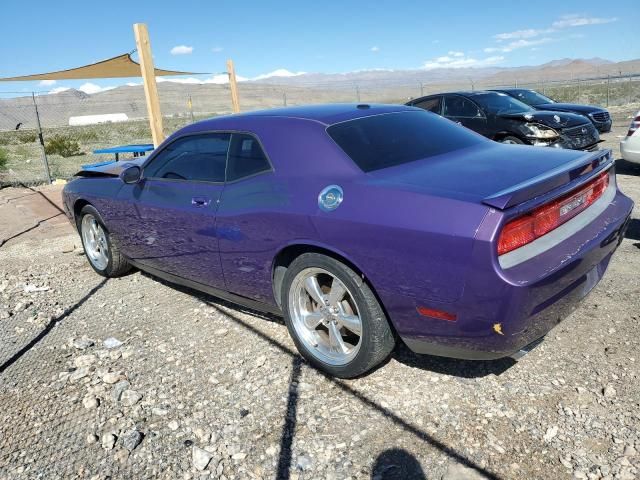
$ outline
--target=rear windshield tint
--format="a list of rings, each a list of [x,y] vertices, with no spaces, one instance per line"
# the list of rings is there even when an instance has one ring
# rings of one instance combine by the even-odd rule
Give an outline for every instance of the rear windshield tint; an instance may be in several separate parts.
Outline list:
[[[326,130],[330,136],[342,149],[363,171],[368,172],[419,160],[465,148],[483,142],[482,138],[468,130],[436,115],[423,111],[408,111],[371,116],[340,123],[331,126]]]

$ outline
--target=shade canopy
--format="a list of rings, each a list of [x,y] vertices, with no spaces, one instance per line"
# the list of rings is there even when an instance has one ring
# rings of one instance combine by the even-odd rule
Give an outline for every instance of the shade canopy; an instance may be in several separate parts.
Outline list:
[[[12,77],[0,78],[0,81],[24,81],[47,80],[84,79],[109,78],[141,77],[140,64],[134,61],[129,53],[126,53],[115,57],[95,63],[71,69],[52,72]],[[155,68],[155,76],[190,75],[197,75],[205,73],[190,72],[167,70]]]

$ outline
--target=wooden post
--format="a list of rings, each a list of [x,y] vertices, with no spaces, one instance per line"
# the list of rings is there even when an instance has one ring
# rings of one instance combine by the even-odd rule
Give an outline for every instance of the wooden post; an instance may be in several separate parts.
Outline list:
[[[154,145],[156,148],[164,139],[163,124],[155,76],[155,72],[147,26],[141,23],[137,23],[133,25],[137,49],[139,55],[141,71],[143,82],[151,131]]]
[[[239,113],[240,109],[236,76],[233,62],[230,58],[227,61],[227,71],[229,78],[230,90],[231,92],[232,110],[235,113]]]

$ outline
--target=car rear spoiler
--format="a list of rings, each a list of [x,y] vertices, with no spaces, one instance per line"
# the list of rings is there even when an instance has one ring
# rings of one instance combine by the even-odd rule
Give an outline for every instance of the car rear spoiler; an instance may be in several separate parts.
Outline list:
[[[519,204],[567,184],[582,176],[604,170],[614,163],[613,155],[610,149],[588,153],[570,162],[561,165],[542,174],[503,190],[483,199],[482,203],[498,209],[503,210]]]

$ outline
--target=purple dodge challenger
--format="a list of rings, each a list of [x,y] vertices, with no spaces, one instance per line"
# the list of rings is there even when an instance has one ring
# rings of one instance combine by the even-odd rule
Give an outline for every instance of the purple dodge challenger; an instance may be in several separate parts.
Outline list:
[[[123,275],[133,266],[168,280],[253,308],[284,315],[286,325],[302,356],[322,370],[339,377],[357,377],[382,362],[400,340],[415,352],[467,359],[491,359],[524,354],[569,313],[600,279],[623,236],[634,203],[617,189],[612,152],[560,151],[496,143],[429,112],[407,106],[350,104],[287,108],[220,117],[195,123],[171,135],[150,157],[85,169],[63,189],[66,214],[79,231],[88,260],[97,273],[109,277]]]

